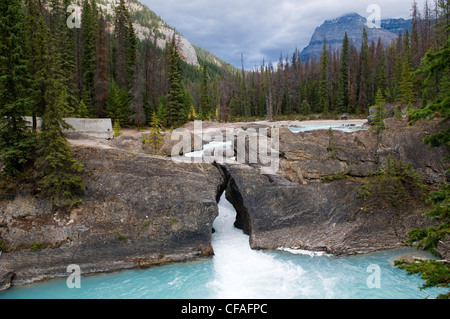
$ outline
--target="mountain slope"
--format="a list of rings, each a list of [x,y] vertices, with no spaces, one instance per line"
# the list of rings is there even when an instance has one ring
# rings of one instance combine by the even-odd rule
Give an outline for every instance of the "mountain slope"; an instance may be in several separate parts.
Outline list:
[[[152,39],[156,36],[158,47],[164,49],[167,41],[168,41],[176,34],[178,38],[180,51],[182,59],[189,64],[194,65],[199,65],[196,51],[191,43],[163,21],[158,15],[136,0],[125,0],[130,15],[133,21],[133,26],[137,36],[141,40],[149,37]],[[96,0],[98,7],[112,20],[114,13],[114,8],[117,2],[116,0]]]
[[[304,62],[307,58],[315,57],[319,58],[322,51],[324,38],[328,46],[332,51],[336,50],[340,50],[345,33],[347,32],[349,40],[359,49],[362,42],[362,32],[364,25],[366,27],[369,43],[373,41],[377,43],[379,37],[384,45],[388,46],[392,41],[396,40],[400,31],[404,32],[411,24],[411,20],[395,19],[382,20],[381,28],[369,28],[366,24],[368,19],[356,13],[351,13],[332,20],[328,20],[316,29],[308,46],[301,52],[301,57]]]
[[[155,36],[157,44],[161,49],[165,48],[167,42],[176,34],[177,39],[180,51],[181,58],[190,65],[199,66],[199,58],[204,58],[209,62],[217,64],[219,66],[228,65],[228,64],[209,52],[191,43],[172,27],[167,24],[163,19],[150,9],[137,0],[125,0],[130,15],[133,21],[133,26],[137,36],[141,40],[149,37],[153,40]],[[112,21],[114,14],[114,7],[118,1],[116,0],[96,0],[98,7],[104,12],[107,17],[107,20]]]

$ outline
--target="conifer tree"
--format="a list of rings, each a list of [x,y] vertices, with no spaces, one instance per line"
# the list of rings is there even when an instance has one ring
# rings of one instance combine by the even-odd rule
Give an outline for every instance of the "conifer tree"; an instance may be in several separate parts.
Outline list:
[[[107,72],[108,70],[107,63],[108,55],[107,51],[106,34],[106,21],[103,13],[99,13],[98,32],[97,36],[96,57],[96,66],[94,78],[95,82],[95,112],[100,118],[106,116],[106,101],[108,93],[108,76]]]
[[[311,111],[311,108],[307,100],[305,99],[304,99],[300,107],[300,114],[305,115],[309,115]]]
[[[61,57],[55,47],[58,43],[45,24],[41,12],[34,12],[37,16],[33,17],[37,23],[38,36],[33,38],[33,45],[41,50],[37,52],[38,62],[35,66],[35,77],[40,84],[43,104],[40,110],[42,114],[41,129],[38,135],[37,152],[37,158],[35,162],[35,167],[41,195],[52,202],[56,206],[70,206],[80,202],[80,196],[84,190],[82,175],[82,165],[73,156],[63,130],[71,127],[62,119],[69,111],[69,106],[67,94],[63,79],[63,72],[61,68]]]
[[[0,4],[0,158],[4,166],[3,171],[8,175],[12,177],[19,175],[23,170],[25,166],[31,162],[33,146],[33,137],[27,128],[26,122],[24,117],[27,111],[31,109],[32,105],[32,92],[27,59],[26,55],[27,51],[24,41],[25,36],[24,31],[25,12],[21,1],[17,0],[3,1]]]
[[[114,138],[121,136],[123,133],[121,129],[120,122],[121,121],[115,121],[113,127],[113,137],[116,137]]]
[[[115,50],[115,74],[114,79],[120,88],[126,88],[126,90],[130,92],[133,85],[136,59],[136,55],[137,41],[127,7],[124,0],[120,0],[120,1],[115,10],[114,30]]]
[[[89,118],[93,115],[92,114],[90,107],[86,105],[83,99],[80,102],[78,109],[77,114],[79,118]]]
[[[386,60],[384,52],[383,52],[379,66],[378,79],[378,88],[382,90],[380,91],[384,94],[385,94],[387,85],[387,81],[386,68],[385,66]]]
[[[404,52],[403,57],[401,74],[400,91],[400,101],[409,108],[412,107],[415,100],[414,87],[414,79],[412,75],[413,57],[412,48],[411,50],[409,31],[406,29],[403,41],[404,41],[404,46],[403,44]]]
[[[82,51],[81,63],[83,79],[83,90],[87,91],[88,95],[90,99],[89,104],[92,105],[95,100],[95,80],[94,80],[96,61],[97,28],[97,17],[96,13],[98,13],[96,6],[95,1],[91,4],[90,0],[84,0],[81,18],[81,29],[83,42],[82,43],[83,50]]]
[[[84,191],[83,177],[82,176],[83,165],[74,158],[70,147],[62,130],[71,128],[63,119],[64,112],[69,106],[67,100],[67,95],[64,87],[62,87],[57,83],[53,83],[53,87],[48,93],[52,97],[52,103],[48,103],[42,118],[41,132],[39,136],[39,145],[38,158],[36,161],[35,166],[38,172],[38,184],[41,188],[41,195],[52,202],[56,207],[71,206],[81,203],[81,196]]]
[[[200,112],[202,116],[202,119],[207,119],[210,112],[210,106],[208,90],[208,69],[206,63],[203,67],[203,75],[201,84],[200,89],[201,94],[200,97],[199,106]]]
[[[413,1],[412,10],[412,20],[411,25],[412,25],[410,41],[411,48],[412,60],[413,64],[410,66],[414,69],[416,69],[418,65],[419,67],[420,61],[420,52],[419,33],[418,29],[419,19],[418,15],[417,4],[415,0]]]
[[[281,107],[283,116],[284,115],[288,115],[292,113],[292,101],[286,85],[284,92]]]
[[[164,138],[161,132],[161,125],[160,120],[155,112],[152,117],[151,128],[151,130],[147,137],[143,137],[145,143],[150,145],[152,149],[150,154],[157,154],[160,147],[164,140]]]
[[[46,106],[46,93],[49,87],[50,70],[48,66],[52,63],[50,61],[53,57],[54,53],[51,48],[51,44],[52,34],[47,26],[38,6],[38,3],[32,0],[26,0],[27,15],[25,22],[25,29],[26,33],[25,40],[28,46],[29,52],[29,73],[32,78],[33,90],[31,111],[32,117],[32,128],[35,133],[37,130],[37,117],[42,116]]]
[[[83,165],[74,158],[70,147],[62,130],[71,128],[63,119],[64,110],[68,108],[67,95],[64,88],[60,88],[56,91],[50,93],[55,95],[54,103],[48,104],[42,117],[42,123],[41,132],[39,136],[39,145],[38,158],[35,165],[38,172],[38,184],[41,188],[41,195],[52,201],[52,204],[56,206],[72,206],[81,202],[81,196],[84,190],[83,178],[82,175]]]
[[[349,60],[349,42],[347,32],[346,32],[343,40],[342,49],[340,69],[339,75],[338,90],[338,95],[337,106],[338,112],[343,113],[348,112],[349,98],[349,64],[348,66]]]
[[[167,101],[164,95],[159,100],[156,114],[159,120],[159,124],[164,125],[162,126],[167,126],[167,120],[168,122],[167,116],[168,118],[167,111]]]
[[[106,102],[106,111],[107,115],[115,121],[119,121],[121,126],[123,126],[127,124],[129,120],[130,114],[130,110],[128,106],[127,93],[120,89],[116,82],[112,80]]]
[[[320,104],[322,113],[327,114],[329,110],[329,102],[328,79],[328,62],[329,64],[328,52],[326,46],[326,41],[324,41],[323,48],[320,60],[320,71],[319,94]]]
[[[67,11],[68,6],[72,3],[71,0],[52,0],[50,3],[51,12],[50,19],[50,29],[55,39],[55,46],[59,61],[61,72],[62,72],[61,81],[66,88],[70,110],[75,111],[78,105],[78,90],[76,84],[76,61],[75,32],[73,28],[67,27],[67,19],[71,13]],[[26,0],[31,2],[34,0]],[[33,30],[34,33],[37,30]]]
[[[375,100],[375,104],[374,107],[375,111],[373,117],[373,125],[374,125],[377,132],[379,132],[385,129],[386,129],[386,127],[384,121],[386,117],[385,102],[381,89],[378,89]]]
[[[184,92],[184,101],[185,109],[187,113],[187,117],[186,119],[187,121],[195,119],[197,115],[196,112],[194,105],[194,101],[192,96],[189,90],[185,89]]]
[[[361,114],[365,114],[366,112],[368,101],[368,88],[369,66],[369,56],[368,39],[368,35],[365,27],[363,27],[363,39],[360,52],[359,67],[359,73],[358,100]]]
[[[413,106],[415,99],[413,79],[412,73],[410,69],[409,63],[406,59],[403,63],[402,75],[402,79],[400,85],[400,101],[409,108]]]
[[[178,127],[184,124],[187,120],[187,115],[186,108],[184,104],[184,87],[182,82],[181,71],[181,62],[175,40],[175,36],[174,36],[171,43],[167,47],[169,58],[169,70],[168,74],[169,82],[169,92],[166,97],[167,101],[167,123],[169,126]]]
[[[239,109],[241,114],[245,116],[246,121],[247,121],[249,114],[249,106],[247,89],[246,80],[246,75],[244,69],[244,57],[242,53],[241,55],[241,74],[239,84]],[[281,90],[281,87],[277,88]]]
[[[136,64],[137,60],[137,48],[138,40],[135,34],[134,28],[132,24],[132,21],[129,17],[128,21],[128,25],[126,39],[126,60],[125,64],[126,80],[129,88],[132,88],[135,83],[136,78],[135,71]]]

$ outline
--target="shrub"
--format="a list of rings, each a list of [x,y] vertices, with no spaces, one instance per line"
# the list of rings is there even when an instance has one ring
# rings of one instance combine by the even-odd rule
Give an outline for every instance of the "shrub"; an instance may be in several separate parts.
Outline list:
[[[122,135],[123,133],[121,129],[120,122],[116,120],[114,123],[113,130],[113,135],[114,137],[118,137]]]
[[[385,165],[383,168],[378,170],[370,175],[368,182],[358,190],[358,197],[363,199],[366,203],[371,203],[376,205],[381,204],[397,207],[406,203],[412,199],[425,200],[426,192],[426,188],[422,180],[411,163],[406,164],[389,156]]]
[[[41,243],[36,241],[34,242],[33,242],[30,248],[30,250],[35,251],[37,251],[41,249]]]

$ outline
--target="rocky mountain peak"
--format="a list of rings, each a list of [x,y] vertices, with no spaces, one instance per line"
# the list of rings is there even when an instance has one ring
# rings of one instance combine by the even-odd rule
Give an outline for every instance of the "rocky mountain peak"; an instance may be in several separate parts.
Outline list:
[[[326,41],[328,47],[333,51],[341,49],[343,39],[346,31],[350,42],[354,44],[357,49],[361,48],[362,40],[362,31],[364,26],[366,27],[369,43],[373,41],[377,43],[379,37],[384,45],[388,46],[392,41],[396,40],[400,31],[403,32],[411,27],[411,20],[397,19],[389,19],[381,21],[381,28],[368,27],[366,18],[356,13],[350,13],[331,20],[326,20],[321,26],[317,27],[308,46],[302,51],[301,56],[303,61],[311,57],[319,58],[321,54],[324,40]]]

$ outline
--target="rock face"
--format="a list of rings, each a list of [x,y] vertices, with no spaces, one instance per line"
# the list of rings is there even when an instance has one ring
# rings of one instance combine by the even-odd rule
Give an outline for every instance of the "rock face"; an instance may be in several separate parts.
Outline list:
[[[330,46],[332,51],[340,50],[342,46],[342,42],[346,31],[347,32],[349,41],[355,45],[356,49],[360,49],[362,42],[362,31],[368,20],[356,13],[351,13],[333,20],[328,20],[316,29],[311,39],[309,44],[301,53],[302,62],[309,58],[320,58],[323,47],[323,42],[326,38],[327,50]],[[388,46],[392,41],[396,40],[400,31],[404,31],[411,27],[411,21],[402,19],[390,19],[381,21],[381,28],[366,28],[369,44],[373,41],[376,45],[379,37],[385,46]]]
[[[383,210],[377,211],[366,211],[363,207],[363,201],[357,198],[357,190],[362,184],[358,181],[349,179],[336,181],[332,183],[316,183],[309,185],[301,185],[274,180],[262,175],[254,168],[233,166],[229,168],[229,173],[232,179],[227,190],[227,197],[235,206],[238,212],[238,216],[236,226],[241,228],[250,235],[250,244],[253,249],[275,249],[279,247],[285,247],[318,251],[323,251],[336,255],[359,254],[404,246],[407,231],[413,228],[425,226],[426,222],[420,213],[402,214],[392,211]]]
[[[177,47],[178,47],[181,59],[189,64],[199,66],[199,64],[196,51],[192,44],[185,38],[178,33],[177,33],[172,29],[163,26],[158,30],[166,37],[157,39],[157,44],[161,49],[165,49],[167,41],[171,39],[175,36],[177,41]]]
[[[152,40],[156,37],[156,42],[159,48],[165,49],[166,43],[171,40],[174,35],[178,38],[178,46],[180,53],[182,59],[189,64],[199,66],[199,64],[196,51],[193,45],[185,38],[168,25],[158,16],[146,6],[137,1],[129,1],[125,0],[125,4],[133,20],[133,26],[136,36],[141,40],[149,38]],[[98,0],[97,5],[99,9],[108,14],[113,16],[117,2],[114,0]],[[113,25],[109,22],[108,28],[111,33],[113,30]]]
[[[412,127],[406,126],[404,122],[391,119],[386,122],[388,127],[393,127],[378,135],[369,131],[362,131],[351,133],[316,131],[295,134],[282,129],[280,133],[280,151],[282,155],[281,168],[278,176],[262,176],[257,168],[243,165],[225,167],[230,180],[227,190],[227,197],[234,205],[238,213],[236,225],[250,235],[250,246],[255,249],[272,249],[283,247],[325,251],[336,255],[357,254],[404,246],[407,231],[416,228],[424,228],[432,222],[421,215],[429,209],[422,200],[411,198],[406,207],[386,207],[382,205],[369,205],[357,195],[370,174],[384,165],[388,156],[394,157],[406,163],[411,162],[426,183],[433,184],[448,182],[449,177],[445,172],[446,166],[439,160],[448,152],[445,148],[429,150],[422,140],[436,129],[432,123],[422,123]],[[344,172],[346,178],[340,178],[328,183],[321,182],[324,177],[337,176]]]
[[[350,134],[337,131],[330,132],[325,130],[294,134],[287,129],[280,130],[281,175],[288,180],[302,184],[307,184],[311,182],[319,182],[322,178],[336,174],[343,173],[353,177],[366,177],[386,163],[388,156],[400,160],[405,163],[411,162],[424,181],[429,184],[439,184],[447,181],[448,177],[445,173],[446,165],[440,160],[445,156],[447,151],[445,148],[431,149],[423,142],[423,138],[440,129],[435,127],[436,123],[422,122],[410,127],[405,121],[390,118],[384,121],[388,129],[378,135],[369,131],[358,131]]]
[[[85,183],[87,190],[83,205],[70,211],[55,211],[48,205],[30,195],[19,196],[15,200],[0,202],[0,237],[4,252],[0,255],[0,290],[7,288],[11,283],[16,285],[59,276],[68,276],[66,269],[71,264],[79,265],[83,273],[105,272],[202,258],[213,255],[211,244],[212,224],[218,213],[216,198],[223,186],[223,177],[213,165],[200,164],[194,165],[174,164],[170,159],[154,157],[115,150],[87,148],[75,148],[76,157],[85,164]]]

